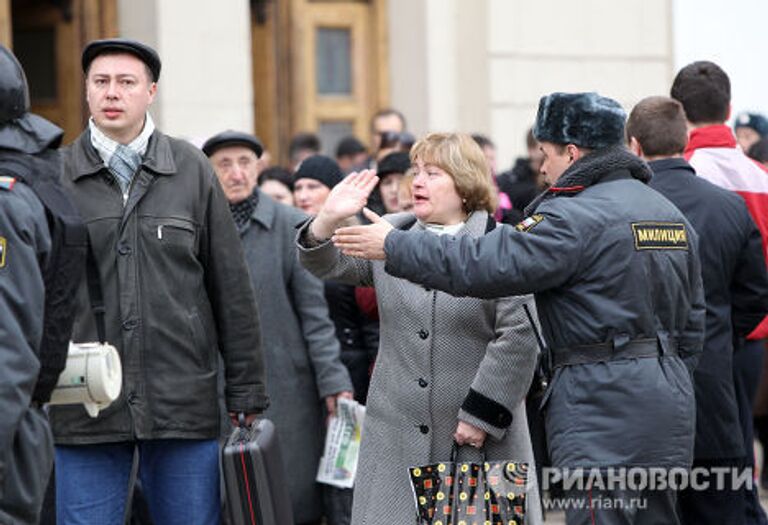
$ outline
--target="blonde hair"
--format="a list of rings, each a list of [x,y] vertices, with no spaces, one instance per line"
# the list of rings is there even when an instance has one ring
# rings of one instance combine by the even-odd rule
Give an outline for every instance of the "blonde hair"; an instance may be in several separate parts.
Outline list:
[[[452,177],[458,194],[462,199],[464,211],[468,213],[481,209],[493,214],[497,206],[497,196],[491,181],[491,177],[483,151],[468,134],[460,133],[430,133],[415,143],[410,152],[410,157],[412,162],[419,160],[426,164],[431,164],[438,167],[446,172]]]

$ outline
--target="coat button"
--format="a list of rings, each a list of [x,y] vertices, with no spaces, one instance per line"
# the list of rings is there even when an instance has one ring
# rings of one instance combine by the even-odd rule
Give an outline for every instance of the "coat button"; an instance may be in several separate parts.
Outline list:
[[[138,321],[134,319],[128,319],[122,323],[122,328],[127,331],[132,330],[138,325]]]
[[[429,427],[426,425],[421,425],[419,428],[420,432],[423,434],[427,434],[429,431]]]
[[[419,378],[418,380],[418,384],[421,388],[425,388],[428,386],[428,382],[423,378]]]
[[[118,252],[119,254],[124,256],[129,254],[133,251],[132,250],[129,244],[121,243],[118,247]]]
[[[137,399],[137,395],[133,392],[128,394],[127,399],[128,404],[132,405],[135,404],[135,403]]]
[[[427,330],[423,330],[423,329],[418,332],[418,336],[423,340],[425,340],[429,337],[429,333]]]

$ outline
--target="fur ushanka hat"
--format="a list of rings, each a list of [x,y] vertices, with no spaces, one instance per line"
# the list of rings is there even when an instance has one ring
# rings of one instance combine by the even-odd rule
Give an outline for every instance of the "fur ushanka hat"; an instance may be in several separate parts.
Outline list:
[[[586,93],[564,93],[556,92],[541,98],[533,131],[534,136],[538,141],[559,144],[573,144],[584,148],[598,149],[623,143],[626,114],[620,104],[612,99],[601,96],[594,92]]]

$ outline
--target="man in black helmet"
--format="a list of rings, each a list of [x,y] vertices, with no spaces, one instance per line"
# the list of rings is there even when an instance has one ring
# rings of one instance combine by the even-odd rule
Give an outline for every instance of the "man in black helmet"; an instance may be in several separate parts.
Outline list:
[[[24,72],[11,52],[0,45],[0,397],[3,401],[0,413],[0,523],[36,524],[53,461],[53,442],[47,418],[41,407],[48,400],[65,362],[73,318],[72,297],[82,275],[86,244],[85,228],[59,185],[61,166],[57,150],[63,132],[47,121],[29,112],[29,96]]]
[[[122,38],[89,42],[82,55],[86,95],[91,117],[85,132],[61,153],[64,160],[63,181],[87,225],[104,293],[107,339],[118,351],[123,367],[122,395],[96,418],[90,418],[81,407],[52,406],[51,422],[56,443],[57,523],[122,524],[134,454],[138,455],[138,474],[153,522],[165,524],[219,524],[219,450],[220,420],[217,385],[219,362],[223,362],[227,410],[234,419],[242,413],[250,423],[267,405],[257,309],[240,241],[226,198],[207,158],[195,146],[157,131],[148,110],[157,92],[161,66],[157,52],[142,43]],[[97,337],[84,286],[80,286],[73,337],[74,342],[92,341]]]

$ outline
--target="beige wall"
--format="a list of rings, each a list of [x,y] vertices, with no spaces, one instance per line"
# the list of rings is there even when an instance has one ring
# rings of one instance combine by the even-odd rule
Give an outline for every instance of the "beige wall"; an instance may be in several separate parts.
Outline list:
[[[410,129],[419,136],[429,131],[467,129],[488,131],[490,120],[488,110],[489,103],[487,46],[486,29],[487,2],[471,0],[389,0],[391,104],[407,116]]]
[[[119,20],[121,36],[140,39],[155,47],[159,53],[163,63],[157,98],[152,113],[160,129],[169,134],[198,142],[217,132],[229,128],[247,131],[253,130],[253,96],[251,68],[250,8],[247,0],[227,0],[223,2],[213,2],[209,0],[119,0]]]
[[[402,34],[417,34],[426,42],[422,50],[403,49],[393,45],[391,49],[392,104],[411,117],[410,108],[419,107],[412,128],[418,134],[433,130],[456,130],[487,133],[498,144],[500,170],[510,166],[515,156],[523,153],[525,132],[534,119],[539,97],[554,91],[597,91],[620,101],[629,110],[633,104],[646,95],[666,93],[673,74],[673,54],[671,38],[671,0],[589,0],[575,4],[566,0],[390,0],[390,29],[393,42]],[[411,17],[406,14],[414,12],[421,14]]]

